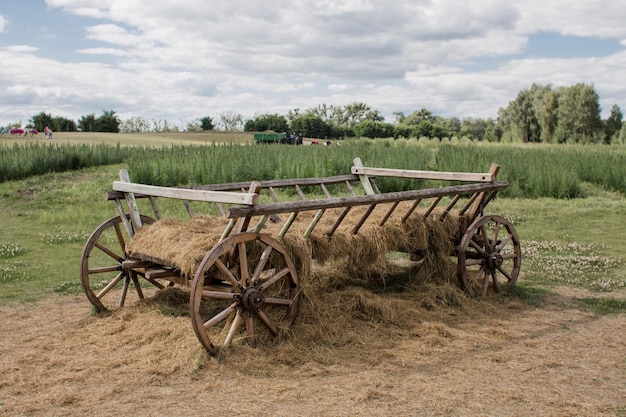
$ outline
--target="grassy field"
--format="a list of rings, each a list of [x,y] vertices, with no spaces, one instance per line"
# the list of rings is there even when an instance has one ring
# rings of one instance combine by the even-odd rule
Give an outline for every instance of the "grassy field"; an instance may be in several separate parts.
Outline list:
[[[127,133],[123,134],[113,133],[55,132],[51,140],[45,140],[42,133],[32,137],[12,137],[9,135],[5,135],[0,138],[0,144],[12,146],[16,143],[21,144],[29,142],[39,142],[69,144],[100,144],[130,146],[166,146],[174,144],[185,145],[204,145],[208,143],[222,143],[253,144],[253,132],[239,133],[234,133],[207,131],[208,132],[189,133],[185,132],[149,133]]]
[[[79,268],[82,248],[92,230],[118,212],[114,204],[103,197],[126,162],[0,182],[0,416],[77,415],[189,416],[205,413],[268,416],[324,415],[343,416],[449,415],[582,416],[626,416],[624,396],[626,309],[626,208],[624,194],[585,182],[579,184],[586,198],[497,198],[487,206],[486,214],[501,214],[514,224],[521,240],[522,264],[518,285],[512,290],[471,299],[447,286],[421,285],[401,291],[376,292],[354,287],[339,288],[306,300],[291,335],[279,343],[252,348],[239,342],[215,358],[208,356],[192,331],[184,297],[170,298],[172,292],[110,314],[95,314],[80,287]],[[138,136],[139,146],[153,146],[146,136]],[[270,153],[280,149],[260,147]]]
[[[33,301],[58,293],[81,293],[78,271],[82,246],[91,232],[101,223],[116,214],[115,204],[104,200],[104,192],[108,191],[122,165],[84,169],[78,172],[50,174],[0,184],[0,210],[3,214],[0,244],[0,304]],[[513,221],[521,238],[524,257],[519,288],[524,289],[549,288],[555,285],[571,285],[604,292],[623,292],[626,276],[626,244],[622,237],[626,235],[626,206],[622,195],[596,190],[588,190],[592,195],[583,199],[560,200],[548,198],[532,199],[498,199],[488,206],[488,212],[503,215]]]

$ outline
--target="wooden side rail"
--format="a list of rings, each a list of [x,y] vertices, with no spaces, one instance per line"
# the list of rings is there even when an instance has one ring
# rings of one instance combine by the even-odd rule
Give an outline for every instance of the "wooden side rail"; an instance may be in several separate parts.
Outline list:
[[[359,176],[349,174],[337,176],[313,178],[293,179],[270,180],[258,181],[262,189],[293,187],[297,185],[301,187],[341,184],[348,182],[359,182]],[[250,188],[250,182],[238,182],[234,183],[212,184],[187,187],[178,187],[179,189],[188,190],[226,191],[237,191]],[[108,191],[105,195],[107,200],[124,199],[124,193],[120,191]],[[148,198],[152,195],[135,192],[135,198]]]
[[[507,187],[508,182],[494,182],[486,184],[474,184],[417,190],[368,195],[326,198],[311,200],[303,200],[284,202],[231,207],[227,212],[227,218],[234,218],[296,212],[322,209],[339,208],[414,200],[419,200],[449,196],[467,195],[479,192],[498,191]]]
[[[167,187],[147,185],[120,181],[113,181],[113,190],[125,193],[138,193],[150,196],[161,197],[193,201],[199,201],[229,204],[237,204],[252,205],[258,203],[258,195],[254,193],[249,193],[225,191],[196,190],[183,188]],[[246,186],[250,186],[249,182]]]
[[[385,176],[420,179],[445,180],[457,181],[480,182],[494,182],[497,171],[497,164],[493,164],[489,172],[485,173],[451,172],[425,171],[415,170],[409,170],[382,168],[377,168],[353,166],[351,172],[356,175]]]

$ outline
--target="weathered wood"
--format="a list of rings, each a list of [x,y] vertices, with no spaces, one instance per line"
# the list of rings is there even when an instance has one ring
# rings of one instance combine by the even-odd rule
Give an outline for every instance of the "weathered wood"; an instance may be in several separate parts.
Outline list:
[[[137,231],[142,225],[141,217],[139,211],[135,197],[132,190],[118,190],[124,192],[125,199],[127,203],[133,230],[128,229],[129,235],[131,238],[134,234],[134,231]],[[130,183],[130,178],[127,170],[123,169],[119,171],[120,184],[126,184]]]
[[[383,176],[387,176],[420,179],[445,180],[459,181],[480,182],[493,182],[495,179],[495,174],[489,173],[448,172],[428,171],[379,168],[361,167],[354,165],[351,170],[352,173],[358,175]]]
[[[373,187],[367,174],[359,174],[359,178],[365,193],[365,194],[370,195],[376,194]],[[354,172],[354,168],[362,168],[363,166],[361,159],[357,157],[353,159],[354,166],[353,169],[353,173],[357,172]]]
[[[283,202],[279,203],[260,204],[252,206],[233,206],[228,211],[228,218],[236,218],[246,216],[253,216],[277,213],[287,213],[312,210],[335,208],[344,208],[350,206],[357,206],[373,204],[392,203],[398,201],[404,201],[418,199],[423,199],[449,196],[470,194],[478,191],[501,190],[508,186],[508,182],[496,182],[492,183],[460,185],[420,190],[415,190],[369,195],[339,197],[300,201]]]
[[[186,200],[211,202],[216,203],[253,205],[258,203],[258,195],[254,193],[241,193],[225,191],[214,191],[156,186],[133,183],[128,183],[121,181],[113,181],[113,188],[114,190],[126,193],[137,193],[154,196]]]
[[[469,211],[469,218],[473,220],[481,213],[485,206],[484,201],[486,194],[486,190],[482,191],[484,192],[479,193],[478,197],[477,197]],[[489,172],[495,177],[499,171],[500,167],[499,165],[495,163],[491,165]]]

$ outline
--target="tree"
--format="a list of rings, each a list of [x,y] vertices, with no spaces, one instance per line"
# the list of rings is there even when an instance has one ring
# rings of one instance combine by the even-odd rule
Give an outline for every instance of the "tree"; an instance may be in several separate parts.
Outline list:
[[[331,130],[329,124],[324,121],[321,117],[309,113],[295,117],[292,121],[291,126],[291,130],[295,132],[301,132],[306,137],[322,139],[331,137]]]
[[[61,131],[68,132],[77,130],[75,121],[59,116],[53,118],[52,126],[52,130],[57,131]]]
[[[382,138],[393,137],[394,131],[394,126],[388,123],[377,122],[370,120],[364,120],[354,127],[355,136],[359,137],[376,138]]]
[[[119,133],[119,128],[120,122],[119,118],[115,115],[115,111],[111,110],[107,111],[103,110],[102,115],[96,119],[96,131],[100,132],[104,132]]]
[[[286,117],[276,114],[264,114],[259,116],[258,116],[251,120],[247,120],[244,126],[244,131],[255,131],[259,132],[266,131],[283,132],[287,132],[289,129],[288,123]]]
[[[220,113],[220,121],[219,123],[224,131],[228,131],[231,132],[236,131],[240,131],[242,127],[243,123],[243,117],[242,115],[231,110]]]
[[[96,130],[96,118],[94,113],[90,114],[81,116],[78,121],[78,129],[83,132],[95,132]]]
[[[602,126],[600,114],[599,97],[593,86],[580,83],[573,86],[561,89],[558,110],[558,123],[555,132],[555,138],[558,143],[598,143],[601,139],[602,133]]]
[[[213,130],[214,128],[213,120],[210,116],[206,116],[201,118],[200,119],[200,123],[201,129],[206,131]]]
[[[42,132],[45,128],[47,126],[50,128],[54,129],[53,120],[52,115],[42,112],[34,116],[32,116],[30,120],[35,129]]]
[[[536,84],[533,84],[530,91],[533,98],[533,104],[540,131],[540,138],[543,143],[551,143],[555,132],[558,120],[558,95],[556,91],[553,91],[550,85],[543,87]]]
[[[415,126],[419,125],[423,121],[427,121],[432,125],[434,118],[433,113],[429,110],[425,108],[416,111],[412,113],[404,118],[403,123],[411,126]]]
[[[609,144],[615,142],[618,138],[618,136],[622,127],[623,114],[620,108],[617,104],[614,104],[611,109],[611,112],[608,118],[604,123],[604,143]]]

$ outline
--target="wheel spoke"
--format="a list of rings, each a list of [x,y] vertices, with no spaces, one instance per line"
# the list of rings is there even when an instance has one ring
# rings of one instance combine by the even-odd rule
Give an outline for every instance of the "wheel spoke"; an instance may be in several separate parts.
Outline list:
[[[120,249],[124,252],[125,252],[126,246],[125,240],[120,225],[120,223],[119,223],[115,225],[114,224],[114,228],[120,245]]]
[[[499,286],[497,276],[497,274],[495,270],[494,269],[491,273],[493,284],[494,290],[495,292],[499,292]]]
[[[277,336],[278,334],[278,330],[267,315],[261,310],[260,309],[256,311],[256,315],[258,316],[261,321],[267,328],[273,336]]]
[[[289,306],[292,304],[292,300],[287,298],[270,297],[266,297],[264,302],[266,303],[264,304],[279,305]]]
[[[489,240],[487,229],[487,225],[485,223],[480,229],[480,234],[482,238],[484,245],[485,251],[488,252],[490,251],[491,247]]]
[[[512,238],[513,236],[512,234],[508,234],[496,247],[495,249],[499,252],[505,247]]]
[[[482,295],[485,296],[487,292],[489,279],[489,274],[487,269],[485,268],[483,268],[483,272],[482,289]]]
[[[501,273],[507,278],[508,282],[511,282],[513,279],[511,275],[500,266],[498,266],[497,269]],[[495,270],[494,273],[495,275]]]
[[[247,334],[249,342],[252,347],[256,347],[255,328],[254,323],[253,316],[251,312],[246,312],[245,314],[246,324]]]
[[[221,272],[225,275],[227,279],[235,289],[243,290],[243,286],[241,284],[226,266],[220,259],[217,259],[215,263],[215,264]]]
[[[234,299],[236,294],[231,292],[219,291],[213,291],[205,290],[203,291],[202,292],[202,297],[204,298],[217,299],[232,300]]]
[[[483,259],[468,259],[467,261],[466,259],[465,265],[468,266],[482,265],[484,261]]]
[[[95,296],[99,299],[100,299],[110,291],[121,279],[124,275],[124,274],[125,273],[121,272]]]
[[[96,247],[116,261],[121,262],[124,258],[121,256],[117,254],[112,250],[105,246],[99,242],[95,242],[95,247]]]
[[[259,285],[258,288],[262,291],[266,289],[272,285],[274,283],[285,276],[290,272],[288,268],[284,268],[273,276]]]
[[[476,242],[472,239],[469,243],[481,256],[485,256],[486,254],[485,250]]]
[[[204,328],[207,329],[217,324],[225,319],[234,312],[235,312],[237,305],[237,303],[232,303],[232,304],[221,312],[214,316],[210,319],[208,321],[204,322]]]
[[[494,228],[492,236],[492,241],[494,245],[495,245],[498,239],[498,235],[500,226],[500,222],[496,222]]]
[[[139,299],[144,299],[143,290],[142,292],[141,286],[137,277],[137,275],[138,274],[134,273],[132,275],[132,280],[136,290]]]
[[[273,249],[271,246],[267,246],[264,250],[255,269],[252,279],[252,286],[256,286],[260,276],[263,271],[271,253]]]
[[[240,279],[241,284],[246,288],[249,284],[249,277],[248,261],[246,247],[245,242],[239,242],[238,245],[239,257]]]
[[[224,345],[227,346],[231,343],[238,329],[239,329],[242,322],[242,314],[244,314],[244,312],[240,310],[242,309],[238,309],[236,310],[234,319],[229,330],[229,332],[224,342]]]
[[[130,281],[130,277],[126,274],[124,281],[122,292],[120,296],[119,305],[120,308],[124,306],[125,301]]]

